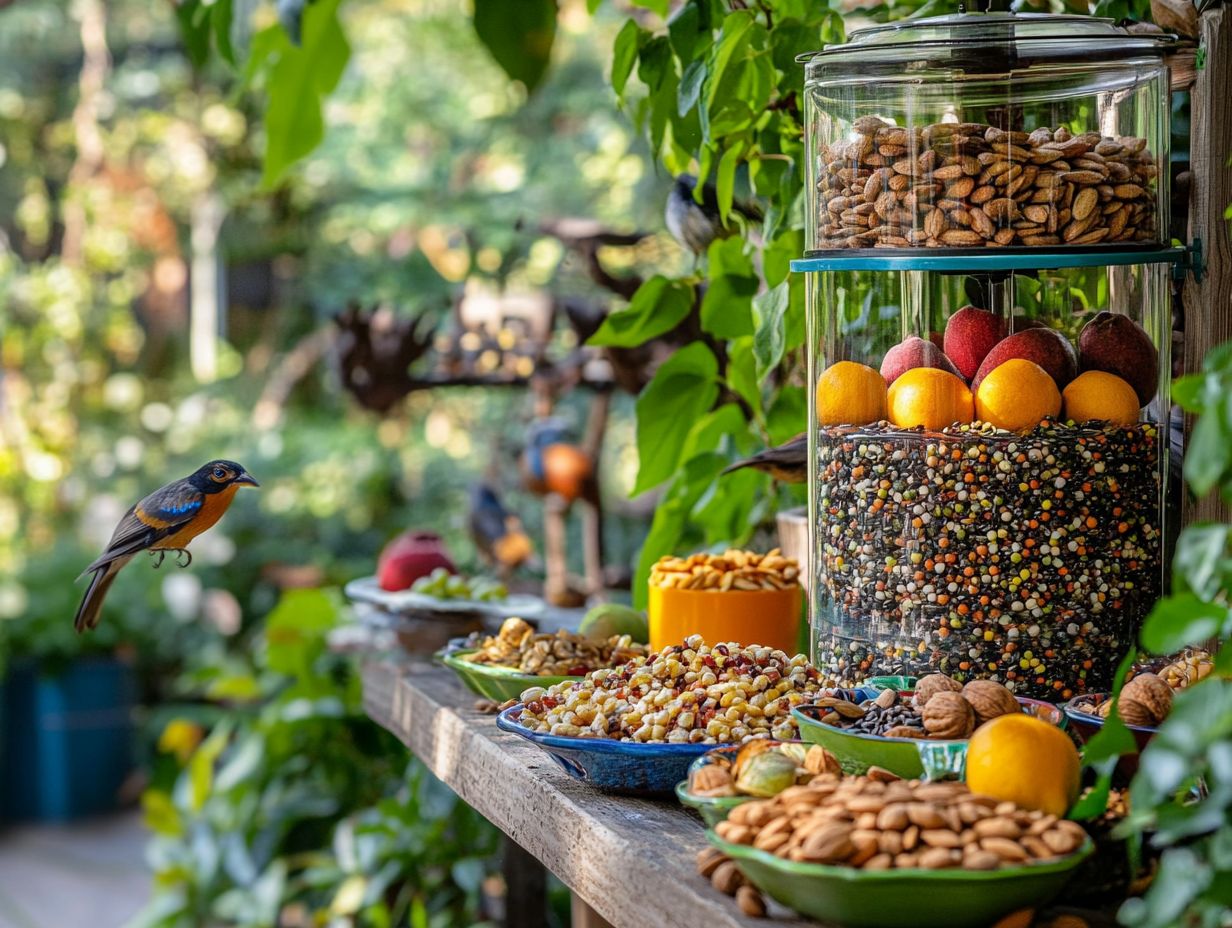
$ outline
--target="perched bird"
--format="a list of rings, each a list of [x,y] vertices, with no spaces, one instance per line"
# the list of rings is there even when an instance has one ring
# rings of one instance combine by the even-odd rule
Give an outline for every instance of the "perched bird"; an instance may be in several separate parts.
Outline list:
[[[494,488],[486,482],[478,482],[471,487],[469,506],[469,525],[470,533],[479,551],[488,561],[497,565],[505,572],[511,571],[529,560],[534,555],[534,546],[523,528],[520,518],[507,509]]]
[[[568,441],[566,429],[560,419],[548,418],[539,421],[531,426],[528,443],[522,457],[523,480],[527,488],[538,495],[556,494],[571,503],[579,499],[598,505],[599,491],[594,461],[586,451]]]
[[[775,479],[788,483],[801,483],[807,479],[807,436],[803,433],[783,444],[764,450],[749,458],[730,465],[721,473],[725,474],[748,467],[752,467],[772,475]]]
[[[703,184],[700,204],[695,198],[697,179],[693,175],[683,174],[677,177],[669,192],[665,209],[665,222],[670,233],[683,246],[697,255],[703,255],[715,238],[732,235],[736,229],[726,227],[721,221],[716,188],[712,183]],[[760,208],[751,203],[733,202],[732,210],[755,222],[760,222],[763,218]]]
[[[187,546],[192,539],[214,525],[226,511],[240,486],[260,486],[240,464],[225,460],[215,460],[204,465],[188,477],[173,482],[152,493],[130,508],[117,526],[105,551],[81,573],[77,580],[89,572],[94,574],[75,616],[75,628],[79,633],[97,626],[104,597],[118,572],[139,552],[148,551],[157,558],[154,566],[159,567],[169,550],[185,555],[179,566],[186,567],[192,561]]]

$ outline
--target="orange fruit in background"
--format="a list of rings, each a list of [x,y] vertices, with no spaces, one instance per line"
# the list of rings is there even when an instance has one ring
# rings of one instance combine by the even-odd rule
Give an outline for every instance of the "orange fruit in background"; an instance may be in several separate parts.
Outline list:
[[[827,368],[819,378],[816,391],[816,402],[819,425],[862,425],[885,419],[887,392],[885,381],[877,370],[855,362],[840,361]]]
[[[1043,368],[1031,361],[1015,358],[1006,361],[987,374],[981,382],[975,394],[976,418],[1008,431],[1021,431],[1035,427],[1044,419],[1057,417],[1061,413],[1062,398],[1055,381]]]
[[[888,396],[890,419],[897,427],[908,428],[920,426],[930,430],[938,430],[956,423],[969,423],[974,415],[972,394],[962,379],[947,371],[931,368],[914,368],[900,375],[890,388]]]
[[[1139,417],[1139,398],[1133,387],[1121,377],[1102,371],[1091,370],[1082,374],[1070,383],[1063,392],[1065,418],[1079,424],[1093,420],[1103,420],[1119,426],[1129,426],[1137,422]]]
[[[1070,738],[1059,727],[1022,713],[999,716],[977,728],[968,744],[966,764],[966,783],[973,792],[1058,816],[1064,816],[1077,797],[1081,765],[1078,752]]]

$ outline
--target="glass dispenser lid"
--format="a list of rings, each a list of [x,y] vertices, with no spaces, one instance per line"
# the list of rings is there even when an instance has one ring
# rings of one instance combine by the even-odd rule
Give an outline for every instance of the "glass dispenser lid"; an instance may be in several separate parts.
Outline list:
[[[1165,56],[1178,42],[1174,34],[1134,34],[1105,18],[1057,14],[1018,14],[1002,12],[974,12],[894,22],[853,31],[845,44],[829,46],[798,58],[807,65],[809,79],[836,75],[852,64],[863,69],[881,64],[958,67],[974,71],[1024,67],[1049,62],[1089,62]]]

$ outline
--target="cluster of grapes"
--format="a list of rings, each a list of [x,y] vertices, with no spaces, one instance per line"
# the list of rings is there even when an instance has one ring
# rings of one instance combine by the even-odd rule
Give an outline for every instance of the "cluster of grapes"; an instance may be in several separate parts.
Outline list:
[[[507,599],[508,590],[505,584],[491,578],[481,577],[467,578],[451,573],[444,567],[437,567],[428,575],[418,579],[412,584],[411,591],[437,598],[450,600],[461,599],[485,602],[492,602]]]

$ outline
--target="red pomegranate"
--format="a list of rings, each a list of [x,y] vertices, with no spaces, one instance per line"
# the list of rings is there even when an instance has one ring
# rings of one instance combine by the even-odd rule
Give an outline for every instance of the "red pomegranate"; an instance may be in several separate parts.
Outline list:
[[[378,581],[381,588],[387,591],[397,591],[409,588],[416,580],[431,573],[436,567],[443,567],[451,573],[457,573],[456,568],[446,553],[441,539],[435,532],[407,531],[393,539],[383,550],[378,561]]]

